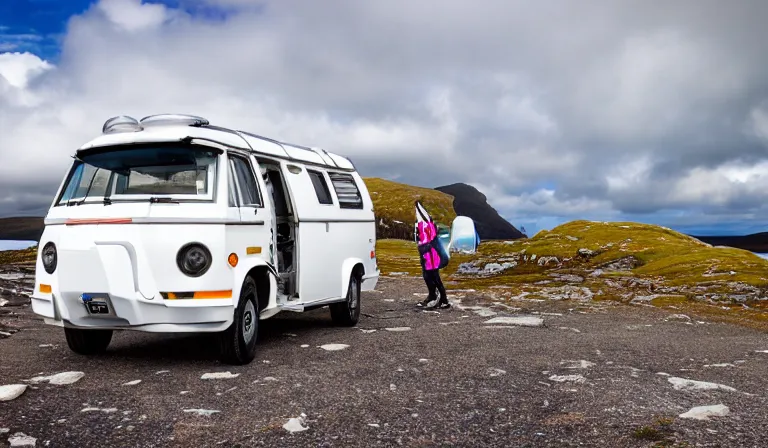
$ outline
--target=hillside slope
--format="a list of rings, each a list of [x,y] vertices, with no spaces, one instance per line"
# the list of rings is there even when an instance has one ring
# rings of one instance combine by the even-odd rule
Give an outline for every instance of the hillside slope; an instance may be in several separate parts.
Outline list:
[[[452,289],[476,289],[497,300],[507,301],[544,300],[572,300],[576,301],[611,300],[640,305],[653,305],[678,309],[688,313],[696,313],[709,319],[735,322],[768,329],[768,261],[743,249],[713,247],[694,238],[663,227],[629,222],[611,222],[572,221],[524,240],[484,242],[474,255],[452,254],[450,263],[443,273],[444,282]],[[419,275],[420,271],[415,244],[403,241],[386,240],[379,242],[376,252],[383,275]]]
[[[39,241],[44,229],[43,217],[13,217],[11,218],[0,218],[0,240],[38,241]]]
[[[450,226],[457,213],[453,209],[453,197],[444,193],[428,188],[417,187],[378,178],[363,178],[370,193],[374,206],[377,222],[377,239],[384,239],[390,238],[412,240],[415,220],[414,201],[419,199],[435,221],[445,226]]]
[[[713,245],[734,247],[760,253],[768,253],[768,232],[762,232],[741,236],[693,236],[702,241]]]
[[[481,240],[512,240],[526,237],[523,233],[502,217],[498,213],[487,201],[486,196],[474,187],[463,183],[456,183],[436,188],[437,190],[450,195],[454,197],[453,207],[457,214],[470,217],[474,221],[476,229]]]

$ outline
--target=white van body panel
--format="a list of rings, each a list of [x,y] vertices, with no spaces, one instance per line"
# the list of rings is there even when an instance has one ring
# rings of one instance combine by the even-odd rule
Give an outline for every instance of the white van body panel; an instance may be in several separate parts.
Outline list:
[[[104,134],[83,145],[80,151],[124,145],[183,142],[220,149],[211,196],[209,201],[171,203],[142,201],[56,205],[68,182],[65,177],[45,218],[46,226],[39,243],[39,253],[49,241],[56,246],[57,264],[52,274],[47,273],[38,252],[32,309],[50,324],[84,328],[125,329],[155,332],[220,332],[232,325],[234,312],[246,276],[261,273],[268,296],[259,298],[261,319],[269,318],[282,310],[300,311],[306,308],[345,300],[351,274],[361,273],[362,291],[375,289],[379,274],[375,256],[375,221],[372,201],[364,183],[351,162],[345,158],[319,149],[286,144],[245,132],[214,127],[177,125],[153,125],[139,131]],[[255,180],[262,202],[259,206],[233,205],[228,201],[231,178],[228,159],[245,154],[254,166],[258,158],[274,160],[280,167],[294,212],[297,298],[278,294],[276,239],[272,218],[274,204],[267,193],[266,183],[255,166]],[[189,277],[176,264],[180,248],[192,242],[203,244],[211,253],[211,267],[200,277]],[[341,209],[338,195],[331,179],[332,175],[351,175],[359,192],[362,208]],[[107,294],[112,315],[89,315],[83,302],[81,294]],[[308,170],[321,173],[334,203],[321,205]],[[202,292],[204,296],[227,292],[216,298],[184,298],[193,292]],[[234,268],[228,262],[229,254],[237,254],[238,262]]]

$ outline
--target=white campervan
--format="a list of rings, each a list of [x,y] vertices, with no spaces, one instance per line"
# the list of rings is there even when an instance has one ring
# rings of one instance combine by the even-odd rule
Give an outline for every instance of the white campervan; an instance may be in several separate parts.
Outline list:
[[[245,132],[210,125],[206,119],[187,115],[164,114],[138,120],[124,115],[105,121],[101,135],[80,148],[46,216],[44,232],[39,243],[32,307],[47,323],[63,327],[69,347],[79,354],[93,354],[105,351],[115,330],[125,329],[152,332],[219,332],[224,362],[245,364],[254,359],[259,321],[284,310],[300,312],[328,305],[335,324],[354,327],[360,315],[360,292],[374,289],[379,276],[375,253],[375,223],[372,199],[354,166],[348,159],[321,149],[285,143]]]

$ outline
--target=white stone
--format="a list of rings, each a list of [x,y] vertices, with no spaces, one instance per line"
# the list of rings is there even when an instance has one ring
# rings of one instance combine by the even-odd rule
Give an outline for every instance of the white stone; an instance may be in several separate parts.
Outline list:
[[[684,418],[700,420],[709,420],[709,417],[721,417],[729,415],[730,410],[727,406],[720,404],[716,405],[695,407],[684,413],[679,415],[680,418]]]
[[[209,416],[213,414],[221,412],[218,410],[194,409],[184,409],[183,412],[188,413],[193,413],[202,416]]]
[[[543,326],[543,319],[538,317],[522,316],[503,316],[501,317],[497,317],[484,322],[485,325],[494,324],[515,325],[519,326],[534,327],[538,327]]]
[[[34,383],[44,382],[46,381],[51,384],[58,385],[65,385],[72,384],[78,381],[84,377],[84,372],[71,371],[69,372],[63,372],[52,375],[46,376],[37,376],[27,381]]]
[[[13,384],[7,385],[0,386],[0,401],[8,401],[16,399],[24,393],[28,386],[29,385],[23,384]]]
[[[736,391],[736,389],[732,387],[720,384],[693,380],[676,377],[669,377],[668,380],[676,390],[717,390]]]
[[[379,428],[380,426],[379,424],[371,423],[369,423],[368,426],[375,428]]]
[[[8,303],[10,303],[5,299],[0,299],[0,307],[4,306]]]
[[[8,441],[11,448],[26,448],[30,447],[35,448],[37,439],[20,432],[18,432],[9,437]]]
[[[585,360],[578,360],[576,361],[571,360],[567,361],[563,361],[559,364],[568,364],[563,368],[570,369],[586,369],[594,366],[595,363]]]
[[[287,423],[284,424],[283,427],[285,430],[291,433],[299,432],[307,430],[309,428],[305,424],[305,419],[301,416],[297,418],[290,418]]]
[[[506,374],[507,372],[504,370],[496,368],[491,368],[490,371],[489,375],[492,377],[498,377],[498,376]]]
[[[734,364],[730,363],[720,363],[716,364],[710,364],[704,365],[705,368],[712,367],[736,367]]]
[[[127,382],[122,385],[126,386],[131,386],[139,384],[142,380],[138,379],[140,380],[135,380]]]
[[[345,349],[349,347],[349,345],[345,344],[326,344],[319,347],[327,351],[336,351]]]
[[[411,327],[393,327],[389,328],[385,328],[386,331],[395,332],[399,332],[410,331],[411,329]]]
[[[549,376],[549,380],[557,382],[569,382],[584,383],[587,379],[581,375],[578,374],[574,375],[561,375],[563,376],[556,375]]]
[[[302,343],[301,348],[307,348],[310,346],[307,344],[303,344]]]
[[[117,412],[118,408],[103,408],[91,407],[87,407],[83,409],[82,408],[81,412],[97,412],[112,413]]]
[[[368,334],[373,333],[377,331],[376,329],[361,329],[362,332]]]
[[[156,375],[158,375],[166,373],[170,373],[170,371],[168,370],[163,370],[155,372]]]
[[[233,374],[231,372],[227,371],[228,372],[222,372],[206,373],[201,376],[201,379],[205,380],[208,379],[229,379],[238,377],[240,375],[239,373]]]

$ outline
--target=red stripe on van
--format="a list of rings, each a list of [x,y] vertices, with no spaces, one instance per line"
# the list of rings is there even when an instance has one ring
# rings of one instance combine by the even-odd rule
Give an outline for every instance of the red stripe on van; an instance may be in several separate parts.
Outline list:
[[[132,223],[132,218],[95,218],[93,219],[67,219],[65,223],[67,225],[74,225],[97,224],[128,224]]]

